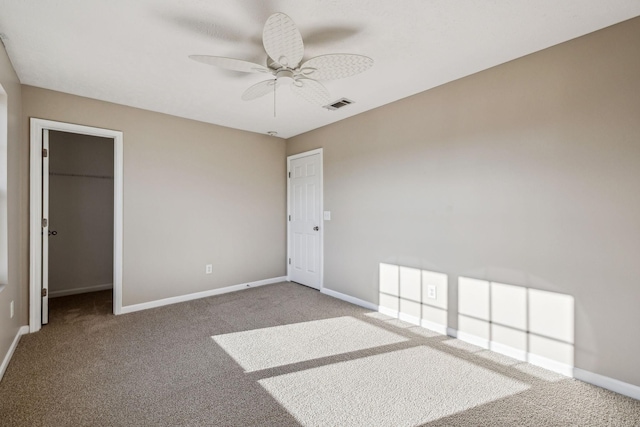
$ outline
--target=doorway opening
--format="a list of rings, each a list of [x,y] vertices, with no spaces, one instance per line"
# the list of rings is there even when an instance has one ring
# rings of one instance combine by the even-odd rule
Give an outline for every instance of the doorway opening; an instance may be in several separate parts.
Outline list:
[[[123,132],[31,118],[30,253],[30,332],[35,332],[49,321],[49,298],[66,297],[65,302],[76,300],[109,301],[114,314],[120,314],[122,303],[122,252]],[[58,300],[57,305],[66,305]]]
[[[49,299],[103,291],[98,302],[93,294],[90,298],[73,297],[55,301],[56,306],[67,305],[73,311],[75,305],[89,302],[107,313],[113,313],[111,307],[100,307],[110,302],[113,286],[113,208],[114,202],[113,173],[114,154],[113,139],[82,134],[44,130],[49,133],[45,140],[48,163],[48,177],[43,173],[43,181],[48,178],[48,215],[43,212],[48,219],[48,247],[47,255],[48,277],[47,286]],[[43,324],[48,322],[48,317],[43,303]],[[47,198],[43,190],[43,201]]]

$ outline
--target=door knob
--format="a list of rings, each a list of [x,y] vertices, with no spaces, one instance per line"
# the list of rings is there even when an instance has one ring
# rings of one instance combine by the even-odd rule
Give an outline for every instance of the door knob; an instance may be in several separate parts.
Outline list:
[[[316,226],[312,229],[315,231],[319,231],[319,227],[317,226]]]

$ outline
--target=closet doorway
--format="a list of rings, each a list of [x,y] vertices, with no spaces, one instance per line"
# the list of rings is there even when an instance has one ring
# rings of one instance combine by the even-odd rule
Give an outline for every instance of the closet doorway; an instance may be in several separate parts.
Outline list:
[[[49,180],[48,215],[48,297],[54,298],[113,289],[113,216],[114,192],[113,183],[114,159],[113,138],[109,138],[58,131],[46,131],[48,135],[48,176]],[[43,306],[43,324],[48,323],[48,317]]]
[[[31,220],[30,331],[34,332],[49,321],[49,298],[66,297],[63,303],[101,300],[110,312],[119,314],[121,303],[122,229],[122,133],[113,131],[38,119],[31,119]]]

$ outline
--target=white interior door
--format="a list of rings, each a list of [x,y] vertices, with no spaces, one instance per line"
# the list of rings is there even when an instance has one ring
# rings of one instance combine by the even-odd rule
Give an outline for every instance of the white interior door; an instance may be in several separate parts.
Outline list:
[[[42,177],[42,216],[43,220],[42,227],[42,304],[42,324],[48,324],[48,308],[49,256],[48,236],[49,230],[49,130],[44,128],[43,133]]]
[[[321,162],[320,153],[294,159],[290,160],[289,204],[290,214],[289,239],[289,280],[318,289],[320,288],[321,245],[320,241],[321,231]]]

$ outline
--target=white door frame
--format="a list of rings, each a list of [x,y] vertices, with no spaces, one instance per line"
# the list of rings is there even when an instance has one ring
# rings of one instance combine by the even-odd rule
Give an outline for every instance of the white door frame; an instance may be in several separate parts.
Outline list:
[[[287,243],[287,280],[290,281],[291,273],[291,265],[288,261],[291,256],[291,223],[289,220],[289,215],[291,215],[290,202],[290,183],[291,161],[300,158],[307,157],[312,155],[319,154],[320,164],[320,181],[319,186],[320,200],[318,218],[320,218],[320,237],[319,264],[320,268],[319,289],[322,293],[324,287],[323,283],[324,271],[324,240],[323,199],[323,148],[321,148],[293,155],[287,156]]]
[[[41,314],[42,302],[41,297],[42,255],[42,156],[43,130],[60,131],[109,138],[114,139],[114,253],[113,276],[113,311],[116,315],[121,313],[122,305],[123,230],[123,132],[117,131],[35,118],[30,118],[30,252],[29,285],[30,294],[29,313],[29,331],[33,333],[41,329],[42,323]]]

